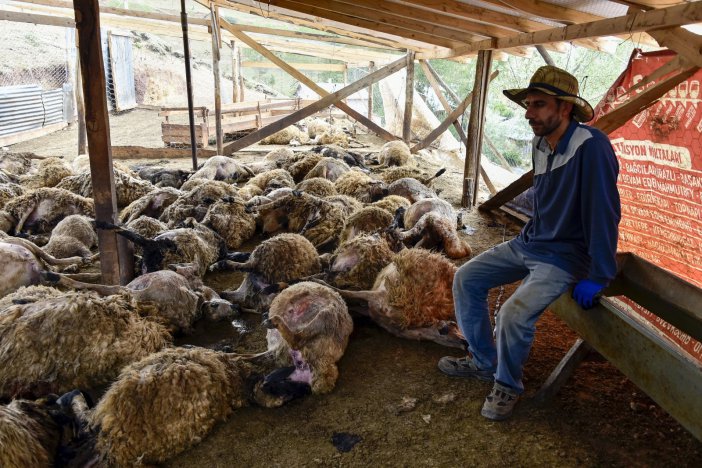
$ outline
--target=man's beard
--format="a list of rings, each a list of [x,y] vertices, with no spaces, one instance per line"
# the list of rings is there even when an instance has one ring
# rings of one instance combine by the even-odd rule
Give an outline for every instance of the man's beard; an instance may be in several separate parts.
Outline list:
[[[540,137],[547,136],[557,129],[560,125],[562,120],[557,116],[555,116],[544,121],[538,121],[534,119],[530,119],[529,123],[535,135]]]

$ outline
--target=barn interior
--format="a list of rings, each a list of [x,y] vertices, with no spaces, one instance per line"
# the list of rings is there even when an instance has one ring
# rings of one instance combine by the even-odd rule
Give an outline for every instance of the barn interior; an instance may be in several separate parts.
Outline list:
[[[91,186],[97,239],[88,261],[69,271],[93,283],[124,286],[140,276],[146,247],[128,241],[108,224],[126,224],[118,170],[166,169],[191,174],[222,155],[232,159],[229,175],[203,174],[204,179],[226,180],[234,189],[202,203],[198,223],[218,201],[241,197],[248,214],[271,202],[241,191],[250,180],[270,170],[286,168],[329,143],[352,168],[359,157],[370,178],[384,181],[388,142],[403,142],[408,150],[403,163],[460,217],[455,237],[472,248],[472,255],[443,256],[454,266],[517,234],[531,214],[517,201],[533,183],[533,170],[516,171],[492,140],[486,110],[491,84],[500,73],[497,64],[518,57],[542,66],[576,48],[605,53],[621,43],[674,53],[674,58],[628,89],[592,125],[611,135],[700,72],[702,3],[670,0],[604,1],[382,1],[229,0],[152,3],[48,0],[14,1],[0,3],[0,24],[61,28],[73,50],[66,57],[63,115],[71,116],[54,123],[46,117],[48,97],[40,93],[38,106],[45,111],[40,123],[0,132],[1,162],[31,152],[33,169],[49,156],[60,156],[75,178],[79,161]],[[587,466],[673,463],[694,466],[702,459],[702,409],[697,401],[702,387],[701,357],[682,348],[649,324],[633,319],[616,298],[627,297],[693,348],[702,339],[701,292],[695,283],[633,253],[621,252],[619,277],[598,306],[585,314],[567,294],[552,305],[542,320],[526,371],[528,389],[513,420],[501,425],[479,419],[478,412],[488,386],[444,377],[435,367],[439,357],[461,351],[392,334],[367,315],[368,303],[357,299],[346,301],[355,323],[332,392],[308,395],[276,408],[248,404],[219,419],[207,432],[150,461],[168,466],[279,465],[359,466],[374,463],[394,466],[499,465],[580,465]],[[200,322],[173,338],[175,347],[203,347],[223,354],[265,352],[267,332],[260,313],[247,304],[234,319]],[[154,87],[125,63],[140,64],[130,55],[142,48],[176,49],[174,72],[184,85]],[[237,262],[279,232],[309,233],[332,216],[323,213],[297,230],[282,226],[263,233],[260,226],[230,251]],[[205,285],[222,295],[246,282],[246,272],[205,270],[200,274]],[[0,96],[0,122],[25,122],[24,114],[11,104],[30,91],[13,89]],[[295,96],[285,96],[251,78],[284,75],[297,85]],[[495,313],[519,283],[491,292],[489,302]],[[443,63],[464,64],[471,73],[442,79]],[[83,391],[98,402],[118,375]],[[293,173],[290,184],[276,179],[265,190],[297,187],[304,179]],[[418,93],[417,76],[427,81],[438,115],[427,104],[427,93]],[[328,143],[309,132],[313,121],[326,123]],[[338,245],[311,239],[319,254],[333,253]],[[41,245],[51,232],[26,232],[24,237]],[[254,304],[268,308],[259,289]],[[265,27],[246,20],[252,17],[267,19]],[[331,74],[343,77],[332,84],[321,77]],[[283,165],[274,153],[296,158]],[[700,158],[702,147],[692,145],[692,158]],[[334,235],[347,233],[342,222]],[[442,168],[446,173],[428,182]]]

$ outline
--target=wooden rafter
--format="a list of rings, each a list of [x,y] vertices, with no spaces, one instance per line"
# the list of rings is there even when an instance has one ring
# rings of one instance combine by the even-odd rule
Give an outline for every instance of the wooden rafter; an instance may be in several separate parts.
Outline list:
[[[602,17],[541,0],[483,0],[484,2],[498,7],[511,9],[517,13],[540,17],[549,20],[562,23],[579,23],[596,21],[602,19]]]

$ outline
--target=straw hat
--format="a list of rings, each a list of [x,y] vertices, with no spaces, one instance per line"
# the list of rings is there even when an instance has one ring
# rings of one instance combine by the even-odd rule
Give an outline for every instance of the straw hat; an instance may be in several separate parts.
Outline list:
[[[526,108],[524,100],[529,92],[538,91],[554,96],[558,99],[575,104],[573,109],[575,119],[581,122],[586,122],[590,120],[594,117],[594,113],[593,109],[589,103],[578,95],[579,87],[577,78],[564,70],[556,67],[547,65],[539,68],[533,75],[527,88],[523,88],[503,90],[504,95],[521,106]]]

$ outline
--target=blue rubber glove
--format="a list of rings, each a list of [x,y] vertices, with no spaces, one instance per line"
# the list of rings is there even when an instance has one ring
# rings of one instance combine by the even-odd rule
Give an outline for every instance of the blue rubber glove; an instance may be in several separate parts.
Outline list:
[[[599,293],[604,289],[604,285],[598,283],[588,279],[583,279],[577,283],[573,290],[572,297],[583,309],[589,309],[599,302]]]

